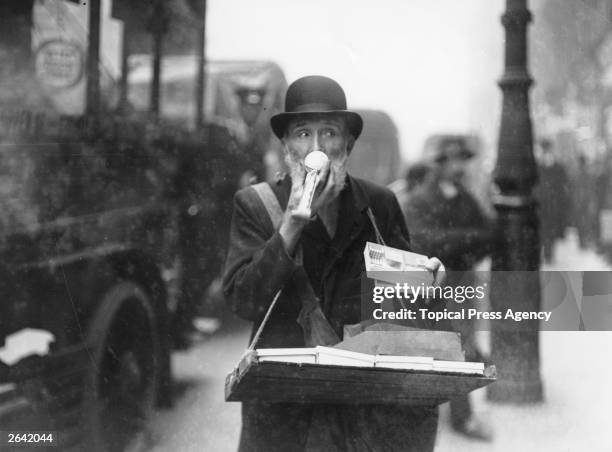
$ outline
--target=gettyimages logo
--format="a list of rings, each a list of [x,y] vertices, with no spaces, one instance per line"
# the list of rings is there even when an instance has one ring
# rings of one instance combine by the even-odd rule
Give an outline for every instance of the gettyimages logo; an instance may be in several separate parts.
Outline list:
[[[543,271],[539,272],[451,272],[443,286],[434,288],[424,283],[411,272],[393,272],[393,282],[363,277],[362,282],[362,320],[384,321],[408,323],[417,326],[423,321],[430,323],[439,323],[442,328],[448,327],[449,322],[473,322],[476,330],[541,331],[612,331],[612,271]]]

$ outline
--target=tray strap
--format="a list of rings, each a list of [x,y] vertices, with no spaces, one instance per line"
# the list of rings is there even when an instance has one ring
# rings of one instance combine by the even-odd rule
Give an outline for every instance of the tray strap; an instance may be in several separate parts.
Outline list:
[[[297,321],[303,329],[305,345],[309,347],[317,345],[330,345],[338,343],[340,339],[327,320],[322,310],[318,299],[303,267],[302,250],[299,246],[296,255],[296,260],[300,265],[293,278],[302,306]],[[264,182],[252,186],[265,208],[275,231],[279,227],[283,217],[283,212],[277,198],[268,183]],[[259,327],[247,349],[247,353],[254,349],[283,289],[280,289],[274,297]]]

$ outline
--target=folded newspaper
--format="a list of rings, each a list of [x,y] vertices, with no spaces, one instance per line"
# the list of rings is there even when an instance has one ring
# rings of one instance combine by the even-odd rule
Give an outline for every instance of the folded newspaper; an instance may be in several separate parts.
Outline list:
[[[403,370],[426,371],[433,371],[474,375],[484,375],[485,369],[484,363],[474,362],[438,360],[432,357],[388,355],[375,355],[350,351],[331,347],[318,346],[309,348],[283,348],[255,349],[256,355],[259,362],[282,362],[304,364],[312,364],[355,367],[373,367]]]

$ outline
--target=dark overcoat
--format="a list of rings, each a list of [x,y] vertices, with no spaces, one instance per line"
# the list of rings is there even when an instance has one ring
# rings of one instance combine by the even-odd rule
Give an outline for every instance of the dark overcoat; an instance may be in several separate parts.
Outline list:
[[[428,451],[433,449],[437,425],[437,409],[399,406],[355,405],[349,406],[269,403],[263,401],[243,403],[240,451],[291,451],[310,450],[335,451]],[[361,276],[364,269],[363,251],[366,241],[376,242],[375,230],[367,215],[367,207],[371,208],[382,236],[389,246],[409,250],[409,238],[401,210],[392,192],[369,182],[347,176],[347,187],[341,193],[337,230],[333,239],[329,238],[319,220],[311,222],[304,230],[300,239],[303,255],[304,268],[321,303],[322,309],[338,336],[342,337],[343,325],[361,322]],[[304,347],[303,331],[297,321],[301,306],[292,278],[299,266],[285,250],[280,237],[252,189],[247,187],[236,193],[230,235],[230,243],[224,277],[224,291],[234,311],[240,316],[254,322],[253,331],[257,329],[276,292],[282,288],[282,294],[263,331],[257,347]],[[284,211],[289,197],[291,182],[287,178],[272,187]]]
[[[493,222],[486,214],[473,195],[461,186],[456,186],[457,192],[454,197],[446,197],[434,178],[430,183],[425,184],[416,189],[407,196],[402,205],[406,221],[410,229],[413,249],[418,253],[440,258],[448,270],[444,286],[474,286],[476,276],[472,270],[478,261],[491,254],[496,243],[496,234]],[[483,359],[475,347],[474,330],[474,320],[465,319],[452,321],[442,327],[461,333],[466,351],[466,360],[479,361]],[[461,310],[463,305],[450,300],[445,304],[448,309]]]
[[[442,260],[447,270],[462,271],[471,270],[478,261],[490,254],[495,243],[495,233],[493,222],[486,215],[476,199],[464,188],[458,185],[456,196],[449,198],[444,195],[437,182],[432,182],[416,189],[407,196],[402,206],[407,224],[411,232],[412,245],[415,252],[437,257]]]
[[[551,243],[563,237],[570,220],[571,209],[570,182],[567,172],[564,166],[560,162],[555,162],[551,165],[538,164],[538,176],[539,180],[534,192],[538,202],[541,238],[543,243],[549,242]]]

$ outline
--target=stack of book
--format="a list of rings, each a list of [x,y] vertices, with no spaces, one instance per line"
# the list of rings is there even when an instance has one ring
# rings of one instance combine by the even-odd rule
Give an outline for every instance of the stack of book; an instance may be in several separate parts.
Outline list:
[[[435,406],[489,384],[495,381],[495,368],[478,363],[438,360],[430,357],[390,355],[373,355],[326,347],[316,347],[304,349],[262,349],[249,351],[226,378],[225,395],[227,401],[244,401],[255,400],[271,402],[353,404],[406,404],[416,406]]]
[[[459,335],[453,332],[421,330],[402,326],[366,322],[358,325],[347,326],[344,340],[332,347],[319,346],[308,348],[263,348],[247,351],[238,364],[226,377],[226,401],[264,400],[270,402],[323,403],[342,404],[405,404],[417,406],[435,406],[489,384],[495,381],[495,366],[474,362],[466,362]]]
[[[318,346],[310,348],[282,348],[260,349],[255,350],[256,357],[259,362],[266,362],[308,364],[354,367],[379,368],[420,371],[433,371],[447,373],[454,373],[470,375],[484,375],[485,369],[484,363],[459,361],[438,360],[432,357],[416,356],[384,355],[380,354],[374,355],[330,347]]]

